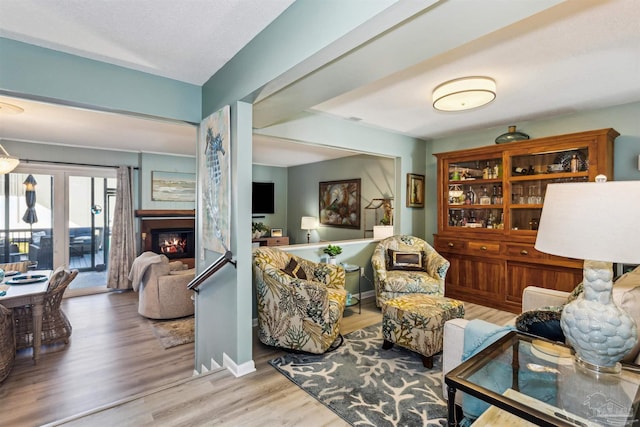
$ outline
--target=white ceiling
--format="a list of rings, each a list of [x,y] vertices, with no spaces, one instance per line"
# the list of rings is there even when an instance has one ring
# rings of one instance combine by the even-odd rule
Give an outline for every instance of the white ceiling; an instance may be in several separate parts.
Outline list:
[[[305,109],[348,119],[359,118],[361,124],[389,130],[427,140],[455,133],[511,124],[608,106],[640,101],[640,0],[568,0],[524,18],[438,54],[428,54],[428,43],[442,44],[448,34],[429,34],[429,26],[416,27],[429,18],[443,20],[438,14],[465,2],[450,0],[439,3],[418,19],[409,20],[403,25],[424,32],[422,44],[415,44],[416,38],[403,41],[403,47],[411,46],[414,54],[424,51],[424,58],[412,66],[360,85],[344,85],[348,89]],[[139,0],[135,1],[83,0],[0,0],[0,36],[18,40],[200,85],[290,4],[292,0]],[[195,126],[57,106],[4,97],[0,101],[23,105],[25,114],[0,117],[0,138],[127,150],[192,155],[195,151]],[[431,107],[431,91],[442,81],[469,75],[487,75],[497,80],[497,99],[486,107],[459,113],[439,113]],[[284,166],[355,154],[306,145],[295,145],[296,152],[289,152],[289,142],[260,137],[254,140],[254,155],[261,163]],[[456,16],[446,27],[452,34],[473,25],[478,16]],[[213,44],[230,48],[213,56],[198,54]],[[483,6],[500,7],[508,5],[502,0],[484,0]],[[399,48],[388,50],[382,61],[392,61]]]

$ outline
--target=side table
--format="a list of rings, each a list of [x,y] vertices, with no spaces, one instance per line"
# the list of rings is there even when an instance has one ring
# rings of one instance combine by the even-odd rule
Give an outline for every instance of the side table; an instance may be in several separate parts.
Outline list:
[[[635,426],[640,416],[640,376],[636,367],[623,364],[622,372],[618,374],[595,373],[587,370],[577,364],[566,346],[533,336],[512,331],[446,374],[445,381],[448,387],[449,415],[449,426],[455,426],[455,390],[460,390],[508,413],[535,424],[543,426],[589,427],[594,426]]]
[[[358,272],[358,297],[354,297],[349,293],[350,298],[347,301],[346,307],[352,307],[356,305],[358,306],[358,314],[361,314],[361,278],[360,274],[361,270],[361,267],[357,265],[351,264],[342,263],[341,265],[345,270],[346,273],[353,273]]]

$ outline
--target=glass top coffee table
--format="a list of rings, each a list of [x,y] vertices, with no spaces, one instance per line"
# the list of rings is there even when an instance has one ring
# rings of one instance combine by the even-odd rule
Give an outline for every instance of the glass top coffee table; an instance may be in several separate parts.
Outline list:
[[[546,426],[625,426],[640,425],[640,366],[623,364],[622,372],[618,374],[595,373],[584,368],[576,363],[568,347],[529,335],[512,331],[451,371],[444,378],[448,387],[449,425],[455,427],[455,394],[458,389],[494,407],[486,411],[478,420],[480,425],[482,420],[503,411],[535,424]],[[491,420],[486,420],[486,425],[492,425]]]

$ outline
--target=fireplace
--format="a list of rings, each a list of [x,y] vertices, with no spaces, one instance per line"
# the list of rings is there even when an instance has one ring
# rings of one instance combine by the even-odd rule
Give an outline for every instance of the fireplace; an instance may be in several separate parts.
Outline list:
[[[193,269],[195,262],[195,211],[167,210],[137,210],[136,214],[141,220],[140,225],[141,251],[152,251],[156,253],[164,253],[169,259],[178,259]],[[167,241],[168,245],[164,243]]]
[[[193,258],[195,246],[194,229],[181,229],[169,228],[161,229],[151,229],[151,251],[164,255],[171,259],[188,258]]]

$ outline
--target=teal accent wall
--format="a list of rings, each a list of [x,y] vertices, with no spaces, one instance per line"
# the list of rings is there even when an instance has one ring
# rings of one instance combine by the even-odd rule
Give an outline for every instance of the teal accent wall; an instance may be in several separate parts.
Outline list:
[[[36,162],[66,162],[104,166],[118,166],[122,165],[126,166],[139,167],[139,162],[138,153],[106,150],[98,150],[86,148],[61,146],[42,143],[21,142],[3,139],[2,144],[7,151],[12,155],[21,159]]]
[[[198,86],[121,67],[0,37],[0,50],[2,57],[0,64],[0,90],[19,96],[32,96],[105,109],[128,112],[198,123],[200,119],[202,97],[201,88]]]
[[[289,227],[290,244],[307,244],[306,231],[300,229],[301,216],[308,216],[319,217],[319,182],[361,178],[361,224],[359,229],[353,229],[321,225],[318,229],[311,232],[311,242],[339,240],[360,239],[364,238],[365,214],[369,222],[366,225],[369,230],[373,225],[373,211],[367,211],[363,208],[374,198],[394,197],[395,189],[395,159],[368,155],[357,155],[305,165],[289,167],[289,195],[288,199]],[[372,233],[368,233],[367,237],[372,237]]]
[[[394,4],[398,0],[378,0],[356,1],[332,0],[297,0],[236,55],[203,86],[202,118],[224,106],[238,100],[253,102],[253,94],[284,73],[388,7]]]
[[[230,248],[238,265],[237,269],[228,264],[203,284],[196,298],[196,369],[203,367],[210,368],[212,359],[221,366],[230,363],[237,365],[229,368],[234,371],[251,371],[253,367],[252,356],[252,303],[253,299],[252,282],[251,227],[252,135],[251,127],[252,119],[252,105],[242,102],[236,102],[230,105],[231,127],[231,139],[230,143],[231,159],[231,213]],[[197,237],[197,248],[199,252],[196,265],[199,272],[211,264],[222,255],[203,249],[199,238]],[[204,212],[202,198],[198,198],[197,212]],[[202,230],[202,218],[198,216],[198,237]]]
[[[271,136],[278,137],[293,141],[298,141],[332,147],[349,149],[358,152],[394,158],[394,178],[393,185],[395,225],[397,232],[414,235],[423,238],[425,233],[424,223],[425,219],[425,208],[406,208],[406,177],[407,173],[425,174],[427,145],[425,141],[364,126],[345,120],[335,118],[324,115],[316,115],[305,113],[284,123],[257,130],[253,132]],[[380,190],[387,191],[386,184]],[[288,181],[293,182],[291,176]],[[304,207],[311,210],[311,206]]]
[[[261,222],[270,228],[283,228],[283,236],[290,236],[287,225],[288,211],[287,201],[289,196],[288,168],[282,167],[274,167],[259,165],[253,165],[252,168],[253,181],[258,182],[273,182],[275,193],[275,214],[258,215],[265,218],[252,218],[252,222]]]
[[[195,157],[187,157],[142,153],[140,156],[140,203],[141,209],[195,209],[195,193],[193,202],[182,202],[156,201],[152,200],[152,174],[154,171],[165,172],[170,172],[191,173],[195,175],[196,171],[196,164]]]
[[[640,102],[622,105],[542,120],[509,123],[504,126],[491,128],[478,132],[470,132],[433,140],[429,144],[427,163],[427,182],[429,186],[426,201],[427,205],[436,207],[435,181],[437,174],[437,166],[434,158],[431,154],[489,145],[493,145],[496,137],[507,131],[507,126],[511,124],[517,125],[519,131],[526,133],[533,139],[543,137],[608,128],[613,128],[621,134],[614,143],[614,180],[640,180],[640,173],[637,162],[640,151]],[[436,211],[429,209],[426,223],[427,233],[432,238],[432,234],[437,232],[437,218]]]

